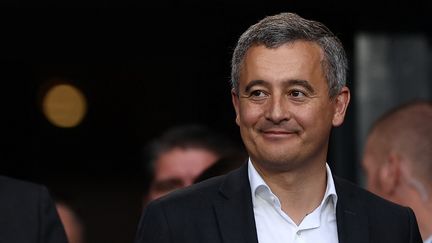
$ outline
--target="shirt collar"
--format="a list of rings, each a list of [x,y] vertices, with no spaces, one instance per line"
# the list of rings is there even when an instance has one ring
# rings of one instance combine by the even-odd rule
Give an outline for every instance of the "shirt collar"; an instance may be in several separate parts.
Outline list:
[[[266,194],[271,193],[268,195],[274,195],[269,187],[257,171],[249,158],[248,163],[248,175],[251,188],[252,202],[255,207],[256,203],[257,192],[261,191],[265,191]],[[335,213],[336,210],[337,196],[334,182],[330,168],[326,162],[327,182],[326,191],[324,195],[323,199],[320,205],[321,206],[329,200],[333,200],[332,201],[333,208]]]
[[[423,242],[426,243],[432,243],[432,235],[431,235]]]

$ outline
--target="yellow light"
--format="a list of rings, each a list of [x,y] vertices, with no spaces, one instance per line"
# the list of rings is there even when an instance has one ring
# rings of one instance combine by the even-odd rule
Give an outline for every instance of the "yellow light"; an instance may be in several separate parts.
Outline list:
[[[81,91],[75,87],[71,85],[67,84],[58,84],[60,85],[53,86],[44,96],[42,105],[43,111],[46,117],[50,122],[56,126],[66,128],[74,127],[80,124],[86,113],[87,109],[87,105],[85,97]]]

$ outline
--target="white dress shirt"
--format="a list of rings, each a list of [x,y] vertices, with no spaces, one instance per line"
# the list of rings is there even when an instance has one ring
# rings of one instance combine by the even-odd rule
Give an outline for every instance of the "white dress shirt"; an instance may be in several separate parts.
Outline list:
[[[311,213],[306,216],[299,225],[296,225],[292,219],[286,213],[282,211],[280,202],[276,195],[274,195],[269,187],[258,173],[249,159],[248,166],[248,174],[251,187],[253,206],[258,239],[258,243],[314,243],[318,242],[323,243],[338,243],[338,238],[336,220],[336,210],[337,196],[331,171],[326,163],[327,175],[327,185],[325,194],[320,205]]]
[[[432,235],[428,237],[424,242],[425,243],[432,243]]]

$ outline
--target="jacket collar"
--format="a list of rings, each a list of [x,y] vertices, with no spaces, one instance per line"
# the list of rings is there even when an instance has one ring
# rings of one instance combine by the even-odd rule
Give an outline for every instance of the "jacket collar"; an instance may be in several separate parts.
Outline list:
[[[214,203],[216,213],[222,238],[224,243],[258,243],[254,215],[251,197],[250,186],[247,173],[247,166],[246,162],[243,166],[227,175],[224,180],[219,189],[220,197]]]
[[[227,175],[219,188],[220,197],[214,203],[214,205],[222,237],[224,243],[258,243],[252,201],[250,185],[248,175],[247,162],[243,166]],[[353,190],[353,186],[341,179],[334,176],[335,187],[338,197],[336,209],[337,227],[339,243],[365,243],[369,242],[368,218],[361,199],[357,198]]]
[[[335,185],[338,196],[338,200],[336,208],[337,227],[338,233],[339,243],[365,243],[369,242],[369,231],[367,214],[365,211],[365,207],[362,203],[362,200],[356,196],[355,190],[354,186],[343,180],[335,177]]]

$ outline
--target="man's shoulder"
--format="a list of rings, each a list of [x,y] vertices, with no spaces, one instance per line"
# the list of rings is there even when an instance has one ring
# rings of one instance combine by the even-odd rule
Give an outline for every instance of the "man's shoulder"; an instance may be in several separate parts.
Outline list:
[[[192,185],[188,187],[179,189],[172,192],[167,195],[160,198],[161,199],[154,200],[164,204],[174,202],[177,204],[184,201],[189,203],[198,199],[201,200],[211,198],[218,194],[221,186],[225,180],[228,175],[224,175],[215,177],[208,179]]]
[[[141,218],[137,235],[138,242],[172,242],[172,238],[177,242],[218,242],[217,238],[219,234],[217,230],[217,218],[215,217],[215,207],[218,202],[225,202],[221,189],[228,180],[231,175],[225,175],[214,177],[185,188],[174,191],[149,203],[144,209]]]
[[[63,228],[48,190],[45,186],[35,183],[23,180],[0,176],[0,214],[2,218],[0,225],[0,232],[1,238],[5,242],[67,242]],[[21,232],[19,235],[15,232]]]
[[[0,189],[4,190],[13,189],[17,188],[25,190],[32,190],[39,189],[44,186],[39,184],[32,182],[20,179],[18,179],[2,175],[0,175]]]
[[[44,186],[31,182],[4,176],[0,176],[0,213],[4,219],[8,222],[8,228],[13,229],[17,228],[21,224],[22,227],[36,224],[35,222],[37,219],[36,215],[39,215],[41,206],[48,205],[49,195],[48,190]]]
[[[188,187],[176,190],[150,203],[150,204],[163,205],[164,209],[171,208],[186,210],[189,209],[194,210],[201,207],[205,208],[214,202],[220,200],[224,200],[228,195],[228,197],[237,193],[244,193],[244,190],[250,189],[247,177],[247,169],[240,168],[232,171],[224,175],[216,176],[192,185]]]
[[[336,188],[338,195],[338,197],[342,196],[349,197],[356,201],[358,203],[362,205],[366,208],[371,211],[383,213],[388,212],[388,213],[401,212],[406,213],[407,208],[403,206],[397,204],[383,198],[355,184],[347,180],[341,178],[335,177],[335,182]]]
[[[410,208],[396,204],[380,197],[350,182],[339,178],[335,178],[335,184],[338,197],[337,204],[337,214],[339,213],[338,219],[342,219],[343,222],[352,226],[343,226],[351,228],[351,232],[356,232],[359,227],[367,227],[364,233],[369,232],[370,237],[374,238],[376,242],[421,242],[421,238],[419,232],[414,212]]]
[[[46,187],[43,186],[36,183],[4,176],[0,176],[0,197],[2,198],[2,202],[6,202],[4,201],[8,200],[12,201],[17,200],[29,200],[33,201],[37,198],[39,198],[41,193],[47,193]]]

